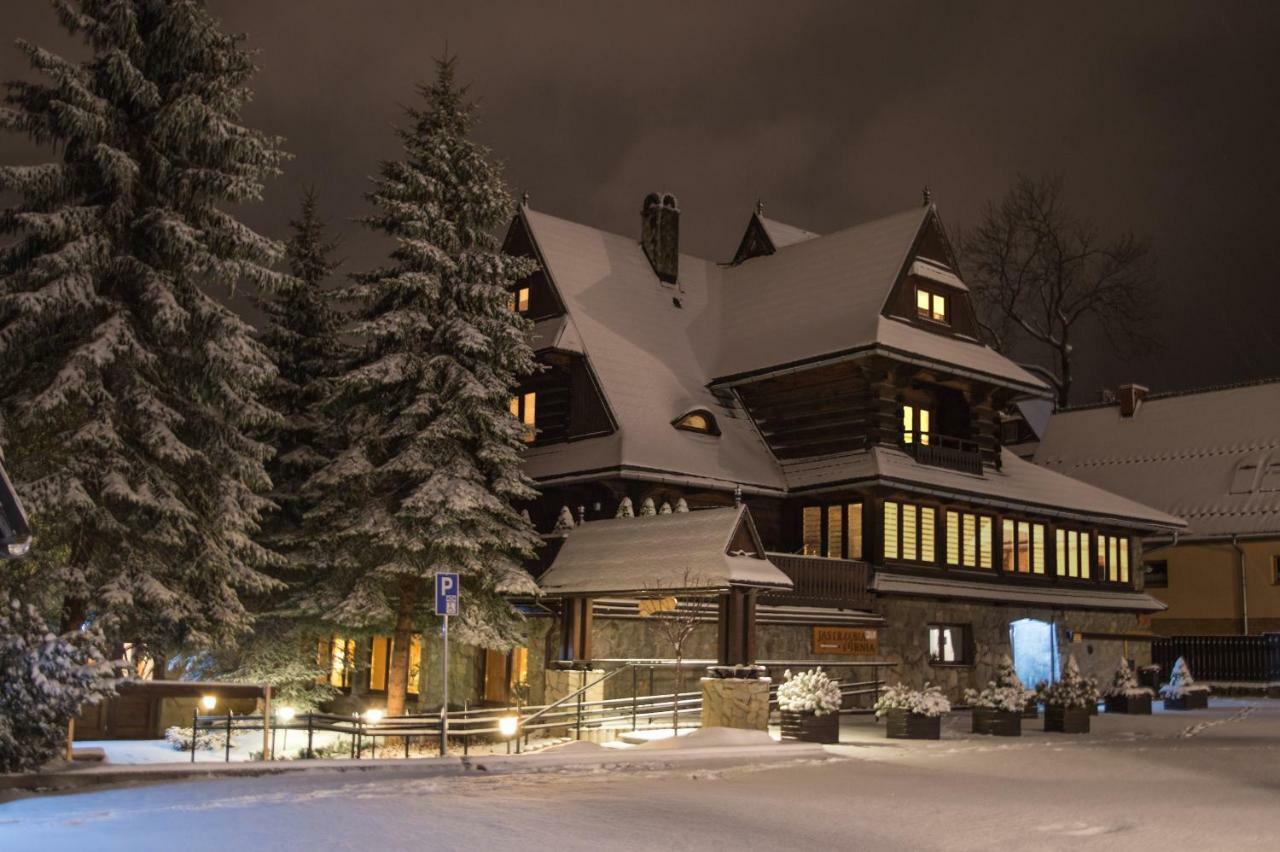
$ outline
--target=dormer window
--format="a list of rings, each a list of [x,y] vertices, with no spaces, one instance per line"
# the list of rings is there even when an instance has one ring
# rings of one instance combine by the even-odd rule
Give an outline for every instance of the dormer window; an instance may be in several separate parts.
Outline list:
[[[720,433],[714,417],[710,412],[703,409],[697,409],[683,415],[672,422],[675,428],[708,435],[719,435]]]
[[[522,287],[514,292],[509,294],[508,301],[508,306],[510,310],[520,313],[525,313],[529,310],[530,302],[530,287]]]
[[[945,324],[950,324],[948,308],[948,297],[944,294],[921,287],[916,288],[917,314],[919,318]]]
[[[902,422],[903,426],[902,440],[904,444],[911,444],[917,441],[921,444],[928,445],[930,441],[931,426],[933,419],[931,409],[909,404],[903,406]]]
[[[532,443],[536,437],[536,393],[531,392],[520,395],[512,396],[509,403],[510,413],[525,427],[520,439],[526,443]]]

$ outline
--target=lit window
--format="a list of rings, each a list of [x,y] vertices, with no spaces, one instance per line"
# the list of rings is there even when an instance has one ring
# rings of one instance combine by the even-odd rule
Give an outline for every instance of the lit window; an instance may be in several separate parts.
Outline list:
[[[884,504],[883,532],[884,552],[885,559],[897,559],[899,555],[898,540],[899,526],[898,522],[899,516],[899,503],[887,501]]]
[[[954,512],[946,512],[946,560],[949,565],[960,565],[960,515]]]
[[[979,519],[979,567],[990,569],[993,565],[993,518],[982,515]]]
[[[935,518],[935,509],[927,507],[920,507],[920,560],[931,563],[936,561],[935,544],[936,525]]]
[[[843,554],[843,507],[839,505],[832,505],[827,507],[827,537],[825,555],[831,558],[841,558]]]
[[[862,503],[830,504],[824,506],[810,506],[802,508],[801,529],[802,538],[801,552],[806,555],[825,556],[829,558],[861,559],[863,555],[862,544]]]
[[[530,287],[523,287],[508,295],[508,306],[510,310],[524,313],[529,310],[530,298]]]
[[[816,506],[802,508],[802,554],[807,555],[820,555],[822,551],[822,521],[821,508]]]
[[[988,516],[983,516],[970,513],[947,512],[946,542],[947,560],[948,564],[960,567],[977,568],[992,568],[992,539],[993,519]]]
[[[716,435],[720,434],[715,417],[705,410],[697,410],[685,414],[676,419],[672,424],[676,428],[705,434]]]
[[[862,503],[852,503],[847,505],[848,541],[848,559],[863,559],[863,534]]]
[[[511,397],[509,404],[510,413],[525,427],[521,439],[528,444],[536,439],[536,393],[531,392]]]
[[[975,523],[976,517],[971,514],[965,514],[963,525],[964,542],[963,549],[963,564],[967,567],[975,567]]]
[[[966,664],[971,662],[971,644],[969,640],[969,625],[930,625],[928,629],[929,633],[929,659],[932,664]]]
[[[916,291],[917,301],[917,316],[923,319],[927,319],[935,322],[944,323],[948,322],[947,296],[918,287]]]
[[[920,444],[928,445],[931,428],[932,415],[929,409],[912,405],[904,405],[902,415],[903,437],[903,444],[912,444],[918,435]]]
[[[918,552],[918,542],[917,507],[913,504],[903,504],[902,509],[902,557],[907,560],[916,560]]]

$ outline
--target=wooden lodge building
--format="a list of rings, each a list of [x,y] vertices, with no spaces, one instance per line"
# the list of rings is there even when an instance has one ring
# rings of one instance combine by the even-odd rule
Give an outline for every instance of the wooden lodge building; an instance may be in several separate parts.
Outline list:
[[[526,470],[542,491],[528,513],[547,544],[531,569],[545,595],[521,604],[529,613],[529,645],[512,653],[458,651],[451,694],[495,701],[540,701],[564,692],[564,668],[605,668],[621,660],[671,658],[647,613],[700,600],[716,604],[683,656],[726,663],[810,660],[830,666],[862,660],[891,660],[890,680],[941,684],[953,695],[985,684],[1002,654],[1013,651],[1020,671],[1033,681],[1056,670],[1069,642],[1086,672],[1108,674],[1121,654],[1147,662],[1150,617],[1165,607],[1143,590],[1141,539],[1183,528],[1175,516],[1024,460],[1002,446],[1000,413],[1019,400],[1052,397],[1044,382],[980,342],[974,310],[935,206],[929,203],[823,236],[766,218],[757,206],[729,263],[709,261],[679,252],[680,208],[672,195],[645,198],[636,235],[613,234],[521,206],[508,231],[505,250],[537,260],[538,271],[513,289],[510,305],[533,322],[533,345],[544,370],[518,389],[510,408],[527,428]],[[437,691],[434,641],[422,648],[425,705]],[[617,518],[625,504],[638,516]]]

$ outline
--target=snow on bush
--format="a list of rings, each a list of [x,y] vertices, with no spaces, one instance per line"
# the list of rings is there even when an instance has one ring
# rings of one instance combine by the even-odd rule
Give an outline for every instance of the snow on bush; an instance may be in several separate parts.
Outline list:
[[[794,678],[789,670],[784,672],[785,682],[779,686],[777,695],[779,709],[790,712],[813,712],[817,717],[840,710],[842,695],[838,684],[819,668],[797,674]]]
[[[73,632],[59,637],[51,632],[36,609],[14,600],[6,607],[0,604],[0,773],[19,772],[35,769],[57,756],[65,746],[68,724],[84,704],[111,694],[115,690],[110,665],[104,664],[99,635],[93,631]]]
[[[1175,663],[1171,672],[1170,681],[1166,684],[1160,687],[1160,695],[1164,698],[1175,699],[1183,697],[1189,693],[1208,692],[1209,686],[1195,682],[1184,657],[1179,657]]]
[[[1139,685],[1135,674],[1124,657],[1121,657],[1113,674],[1111,682],[1106,689],[1103,694],[1110,697],[1138,697],[1151,695],[1153,691]]]
[[[1069,655],[1064,665],[1061,680],[1039,688],[1039,698],[1044,704],[1067,708],[1086,709],[1096,706],[1099,696],[1096,684],[1091,680],[1084,678],[1073,655]]]
[[[172,726],[165,730],[165,739],[175,751],[192,751],[192,728],[188,727]],[[220,731],[201,729],[197,735],[195,745],[198,750],[209,751],[225,749],[226,743],[226,731]]]
[[[986,688],[980,691],[969,689],[965,690],[965,701],[973,706],[990,709],[1002,712],[1021,713],[1027,701],[1026,691],[1019,687],[1001,686],[995,681],[990,681]]]
[[[950,712],[951,704],[939,687],[926,684],[923,690],[914,690],[904,684],[898,684],[888,687],[877,700],[875,707],[877,718],[892,710],[904,710],[913,714],[934,717],[942,716]]]
[[[1037,690],[1026,688],[1016,672],[1013,660],[1008,654],[1004,654],[998,664],[994,682],[996,687],[1003,687],[1015,689],[1022,693],[1024,704],[1033,703],[1037,697]]]

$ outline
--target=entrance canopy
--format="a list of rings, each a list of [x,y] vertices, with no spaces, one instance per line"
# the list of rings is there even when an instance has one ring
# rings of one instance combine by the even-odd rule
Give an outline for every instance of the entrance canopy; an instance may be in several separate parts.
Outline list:
[[[573,530],[538,584],[551,597],[611,595],[665,596],[680,592],[722,592],[734,587],[790,591],[793,582],[767,558],[748,510],[745,506],[588,522]]]

